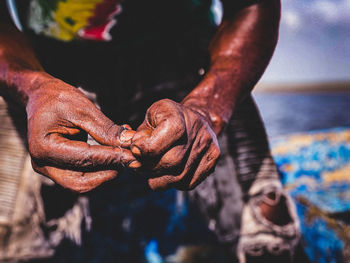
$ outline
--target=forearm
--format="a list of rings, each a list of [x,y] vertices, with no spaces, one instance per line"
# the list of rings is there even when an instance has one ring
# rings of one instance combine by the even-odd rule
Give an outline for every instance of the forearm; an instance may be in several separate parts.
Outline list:
[[[267,0],[257,4],[255,4],[240,10],[231,15],[226,15],[211,43],[209,48],[211,61],[211,65],[206,75],[199,85],[184,99],[183,103],[186,105],[196,109],[203,114],[207,116],[214,131],[218,134],[229,120],[236,106],[244,97],[248,95],[262,75],[272,55],[277,42],[280,14],[280,4],[279,0]]]
[[[5,22],[0,22],[0,95],[10,96],[14,98],[16,101],[25,106],[31,93],[36,87],[40,86],[38,83],[40,78],[41,79],[49,78],[49,76],[44,72],[31,47],[24,35],[11,25]]]

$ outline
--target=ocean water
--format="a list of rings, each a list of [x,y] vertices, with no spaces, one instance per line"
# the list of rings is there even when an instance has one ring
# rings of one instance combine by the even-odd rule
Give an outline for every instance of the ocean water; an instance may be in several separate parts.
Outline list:
[[[259,93],[253,94],[263,119],[269,137],[274,137],[294,133],[345,126],[350,126],[350,93],[274,93]]]

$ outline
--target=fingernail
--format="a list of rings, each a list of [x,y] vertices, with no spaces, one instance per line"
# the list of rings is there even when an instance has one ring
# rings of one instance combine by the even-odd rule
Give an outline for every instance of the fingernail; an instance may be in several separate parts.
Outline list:
[[[128,165],[130,169],[131,168],[134,169],[139,168],[143,165],[141,163],[137,161],[134,161],[132,162]]]
[[[125,142],[127,142],[131,140],[136,132],[132,130],[124,130],[120,135],[119,137],[120,141]]]
[[[135,146],[132,146],[131,149],[132,153],[136,156],[141,157],[142,154],[139,148]]]

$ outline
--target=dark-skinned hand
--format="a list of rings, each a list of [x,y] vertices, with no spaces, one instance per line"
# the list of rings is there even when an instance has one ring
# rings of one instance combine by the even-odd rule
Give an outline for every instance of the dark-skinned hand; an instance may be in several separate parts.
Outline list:
[[[212,173],[220,154],[220,150],[218,144],[216,135],[209,125],[207,118],[191,108],[168,99],[164,99],[153,104],[147,111],[146,116],[144,121],[137,130],[132,140],[131,150],[134,155],[138,157],[147,173],[150,174],[148,181],[149,186],[155,190],[164,190],[172,187],[181,190],[189,190],[195,187],[211,173]]]
[[[81,92],[77,89],[57,79],[54,78],[43,83],[31,93],[26,107],[28,119],[28,137],[29,151],[32,158],[32,164],[35,171],[47,176],[64,187],[77,192],[86,192],[96,187],[102,183],[116,177],[119,169],[123,167],[137,168],[141,165],[135,158],[129,149],[134,132],[127,126],[118,126],[110,120]],[[87,145],[87,133],[101,145]]]

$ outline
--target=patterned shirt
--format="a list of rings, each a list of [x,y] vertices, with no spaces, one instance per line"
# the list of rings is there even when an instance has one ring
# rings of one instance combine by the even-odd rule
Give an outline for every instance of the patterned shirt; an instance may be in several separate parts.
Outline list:
[[[157,34],[161,31],[171,31],[174,27],[175,22],[183,28],[186,28],[185,23],[200,26],[213,25],[214,23],[211,11],[211,0],[177,0],[175,1],[165,0],[63,0],[7,0],[10,2],[23,5],[23,1],[27,2],[25,15],[21,11],[20,18],[24,28],[33,32],[38,35],[42,35],[62,41],[84,40],[107,41],[111,41],[114,37],[120,22],[120,17],[128,17],[123,24],[128,31],[132,31],[141,37],[145,37],[146,31]]]
[[[30,4],[28,18],[28,25],[35,33],[44,35],[65,41],[69,41],[77,38],[86,39],[105,41],[111,40],[110,30],[116,23],[116,16],[122,12],[121,0],[32,0]]]

